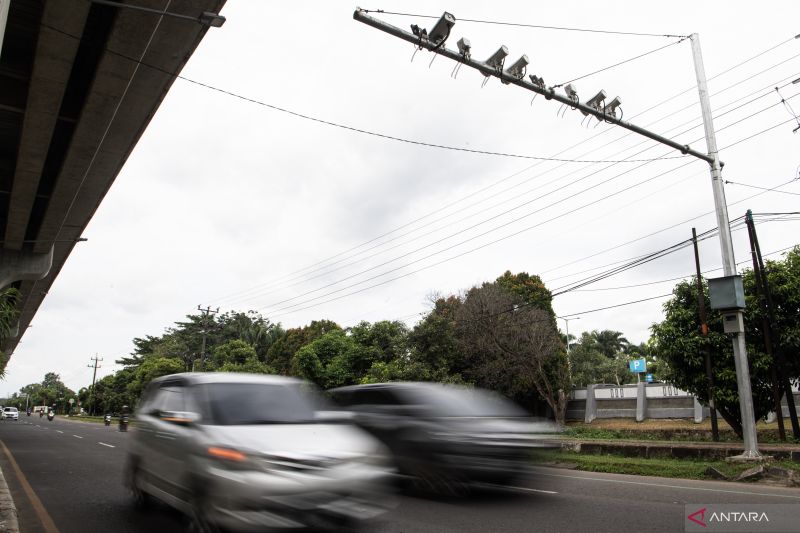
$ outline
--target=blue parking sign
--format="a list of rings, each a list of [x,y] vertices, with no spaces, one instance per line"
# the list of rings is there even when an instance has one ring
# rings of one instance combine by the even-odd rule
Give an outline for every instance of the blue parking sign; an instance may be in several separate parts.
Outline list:
[[[645,377],[645,381],[649,383],[652,382],[653,382],[653,374],[649,374],[648,372]]]
[[[629,362],[629,367],[631,372],[640,373],[646,372],[646,361],[643,357],[642,359],[633,360]]]

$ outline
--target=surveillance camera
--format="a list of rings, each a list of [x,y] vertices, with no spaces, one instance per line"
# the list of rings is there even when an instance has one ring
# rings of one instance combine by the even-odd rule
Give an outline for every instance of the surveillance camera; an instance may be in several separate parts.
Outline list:
[[[611,116],[616,116],[616,112],[617,108],[621,105],[621,100],[619,97],[615,97],[612,101],[606,104],[603,109],[605,114]]]
[[[531,83],[539,87],[543,88],[545,87],[545,83],[542,77],[538,77],[538,76],[531,74],[533,75],[529,75],[529,77],[531,81]]]
[[[601,105],[607,96],[605,90],[600,90],[595,96],[583,103],[586,106],[599,111],[602,107]],[[586,117],[589,113],[582,110],[581,111]]]
[[[469,39],[462,37],[457,43],[458,48],[460,53],[465,56],[469,55],[471,50],[471,44]]]
[[[578,101],[577,87],[573,84],[568,84],[564,87],[564,91],[567,97],[572,100],[577,101]]]
[[[496,52],[485,61],[485,64],[490,67],[498,70],[502,67],[504,59],[508,54],[508,48],[503,44]]]
[[[518,79],[522,79],[524,75],[525,69],[529,63],[528,55],[522,55],[518,60],[505,70],[505,74],[510,77]],[[504,81],[505,84],[509,83]]]
[[[432,42],[437,44],[443,42],[449,35],[451,30],[455,23],[455,17],[451,14],[445,11],[440,18],[428,34],[428,39]]]

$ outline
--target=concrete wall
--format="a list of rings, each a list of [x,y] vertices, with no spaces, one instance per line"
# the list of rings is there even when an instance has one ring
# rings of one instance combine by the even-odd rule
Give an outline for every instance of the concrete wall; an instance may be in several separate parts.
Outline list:
[[[639,421],[650,419],[681,418],[692,419],[698,423],[710,416],[708,407],[701,404],[692,394],[665,383],[642,383],[621,386],[600,384],[572,390],[568,404],[566,416],[567,420],[582,420],[588,423],[598,418],[633,418]],[[794,391],[794,401],[800,413],[800,391]],[[789,415],[786,398],[783,399],[783,412],[785,418]],[[776,418],[773,412],[767,420],[771,421]]]

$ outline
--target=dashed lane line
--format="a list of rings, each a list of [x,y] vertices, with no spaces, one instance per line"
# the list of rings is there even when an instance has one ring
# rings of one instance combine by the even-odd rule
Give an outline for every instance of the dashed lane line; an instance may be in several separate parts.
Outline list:
[[[98,444],[108,447],[113,448],[115,448],[115,446],[113,445],[101,442],[98,442]]]
[[[63,434],[64,432],[65,431],[57,430],[56,429],[57,432]]]
[[[74,435],[74,433],[72,436],[80,439],[84,439],[83,438],[82,436]]]

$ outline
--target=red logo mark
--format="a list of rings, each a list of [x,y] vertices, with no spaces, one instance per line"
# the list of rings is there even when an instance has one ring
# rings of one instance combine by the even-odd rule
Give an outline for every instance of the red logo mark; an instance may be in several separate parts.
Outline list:
[[[708,527],[707,526],[704,515],[707,508],[705,507],[687,516],[687,518],[691,521],[704,527]],[[699,514],[699,520],[697,517]]]

